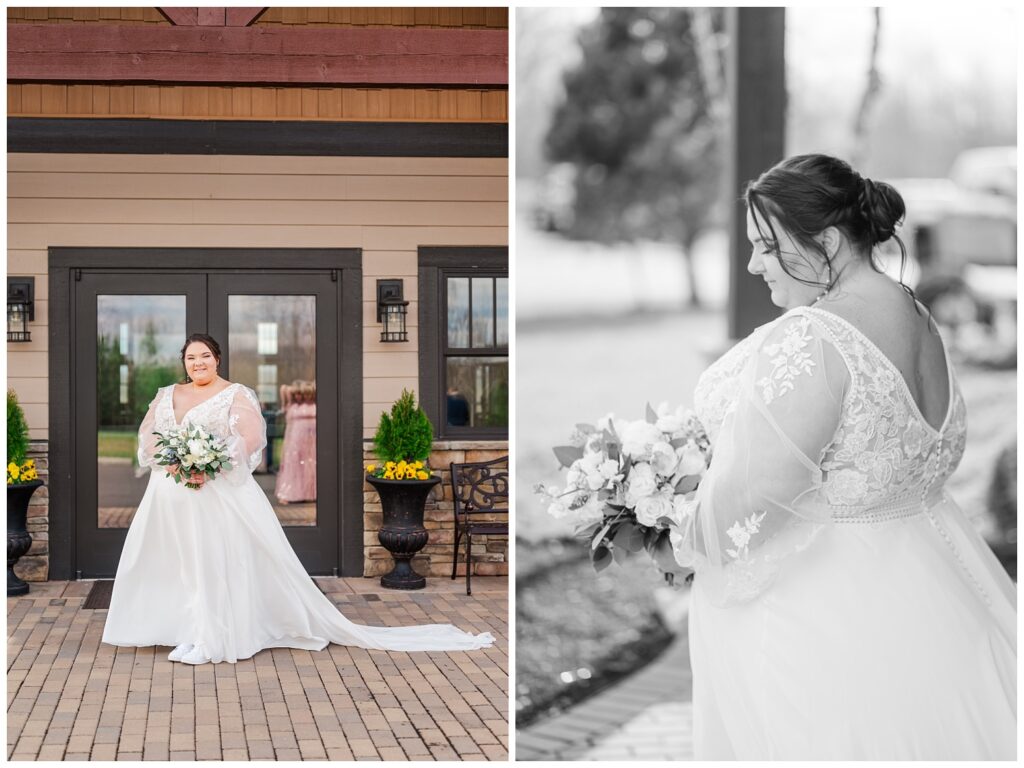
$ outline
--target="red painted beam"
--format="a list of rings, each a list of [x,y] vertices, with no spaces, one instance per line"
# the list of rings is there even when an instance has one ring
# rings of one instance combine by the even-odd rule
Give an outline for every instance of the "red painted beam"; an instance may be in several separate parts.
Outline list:
[[[261,8],[227,7],[226,12],[226,25],[232,27],[241,27],[248,26],[267,9]]]
[[[305,85],[457,85],[508,86],[508,30],[422,29],[418,28],[330,29],[189,26],[157,27],[113,25],[22,25],[8,25],[8,81],[74,82],[247,83]]]
[[[197,8],[158,8],[173,24],[180,26],[221,26],[244,27],[253,22],[266,8],[222,7],[224,8],[201,7]]]
[[[225,26],[226,20],[225,8],[221,7],[198,7],[198,24],[201,26]]]
[[[198,22],[198,8],[179,8],[159,8],[160,12],[174,24],[181,26],[195,26]]]

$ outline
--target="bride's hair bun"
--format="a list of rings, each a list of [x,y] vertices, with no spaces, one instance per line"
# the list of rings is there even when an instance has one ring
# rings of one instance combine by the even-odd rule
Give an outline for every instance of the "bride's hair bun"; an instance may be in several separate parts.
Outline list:
[[[872,257],[874,247],[891,239],[897,243],[901,254],[901,275],[907,259],[905,247],[896,231],[905,214],[905,204],[899,193],[889,184],[864,178],[845,161],[825,154],[806,154],[787,158],[768,170],[746,187],[745,200],[761,238],[769,249],[775,253],[783,270],[793,278],[808,285],[830,289],[833,282],[832,258],[820,241],[819,235],[831,226],[843,233],[855,253],[881,272],[881,268]],[[784,252],[779,246],[780,227],[793,242],[800,244],[803,253]],[[817,277],[823,274],[829,275],[827,284]]]
[[[862,216],[872,245],[883,243],[892,238],[899,224],[905,216],[905,205],[901,196],[891,185],[866,178],[861,178],[857,198],[857,206]]]

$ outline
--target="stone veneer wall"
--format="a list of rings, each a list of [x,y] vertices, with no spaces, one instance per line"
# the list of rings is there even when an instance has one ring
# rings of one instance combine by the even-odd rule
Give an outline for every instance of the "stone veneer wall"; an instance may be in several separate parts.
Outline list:
[[[425,526],[429,532],[428,544],[413,560],[414,568],[422,575],[432,577],[447,577],[451,575],[454,538],[454,516],[449,464],[454,463],[487,461],[508,455],[508,442],[486,441],[436,441],[430,459],[430,464],[434,473],[442,476],[442,483],[435,487],[427,502],[425,512]],[[390,571],[392,564],[390,555],[378,540],[378,532],[382,524],[382,511],[379,496],[368,483],[364,483],[364,577],[380,576]],[[508,536],[475,536],[472,547],[473,575],[508,575]],[[465,575],[465,539],[460,544],[458,575]],[[364,444],[364,465],[376,463],[371,444]]]
[[[39,478],[46,484],[35,491],[31,499],[27,517],[27,529],[32,537],[32,544],[27,554],[20,559],[15,569],[18,576],[26,581],[35,582],[46,581],[48,576],[49,557],[48,538],[48,518],[49,508],[48,485],[48,442],[44,440],[31,440],[27,458],[35,460]]]

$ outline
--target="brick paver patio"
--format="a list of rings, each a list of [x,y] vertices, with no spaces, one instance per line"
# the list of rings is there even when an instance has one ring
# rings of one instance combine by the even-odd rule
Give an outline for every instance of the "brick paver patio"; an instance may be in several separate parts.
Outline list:
[[[508,755],[508,596],[506,578],[474,578],[474,595],[467,598],[463,580],[430,579],[426,590],[408,593],[382,589],[376,579],[317,579],[345,616],[359,623],[387,625],[453,623],[469,631],[492,631],[497,641],[491,649],[458,653],[390,653],[331,645],[320,652],[273,648],[236,664],[191,666],[167,661],[168,648],[117,648],[100,643],[106,611],[83,609],[91,582],[50,582],[33,585],[29,596],[8,599],[8,757],[12,760],[300,760],[506,760]]]

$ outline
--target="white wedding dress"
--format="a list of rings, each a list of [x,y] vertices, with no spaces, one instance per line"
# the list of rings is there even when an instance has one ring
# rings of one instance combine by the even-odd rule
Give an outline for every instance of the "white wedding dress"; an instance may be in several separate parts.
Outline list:
[[[966,410],[948,357],[950,405],[939,429],[927,424],[898,369],[853,325],[826,310],[803,306],[756,330],[704,372],[695,394],[695,409],[711,436],[714,458],[698,493],[699,507],[675,542],[677,561],[694,569],[690,623],[696,759],[754,759],[877,760],[889,759],[1012,760],[1016,754],[1016,587],[943,487],[961,458],[965,442]]]
[[[264,648],[286,647],[320,651],[329,643],[396,651],[467,650],[488,647],[494,642],[490,633],[472,635],[449,625],[370,627],[349,622],[311,580],[292,549],[268,499],[251,474],[262,458],[266,429],[257,398],[250,389],[234,383],[188,411],[182,419],[226,440],[234,467],[195,491],[175,483],[153,459],[156,452],[153,430],[164,431],[177,426],[172,400],[173,385],[159,390],[141,426],[139,436],[139,465],[152,468],[149,484],[130,527],[120,560],[103,635],[105,643],[121,646],[178,646],[170,658],[195,663],[245,660]]]

